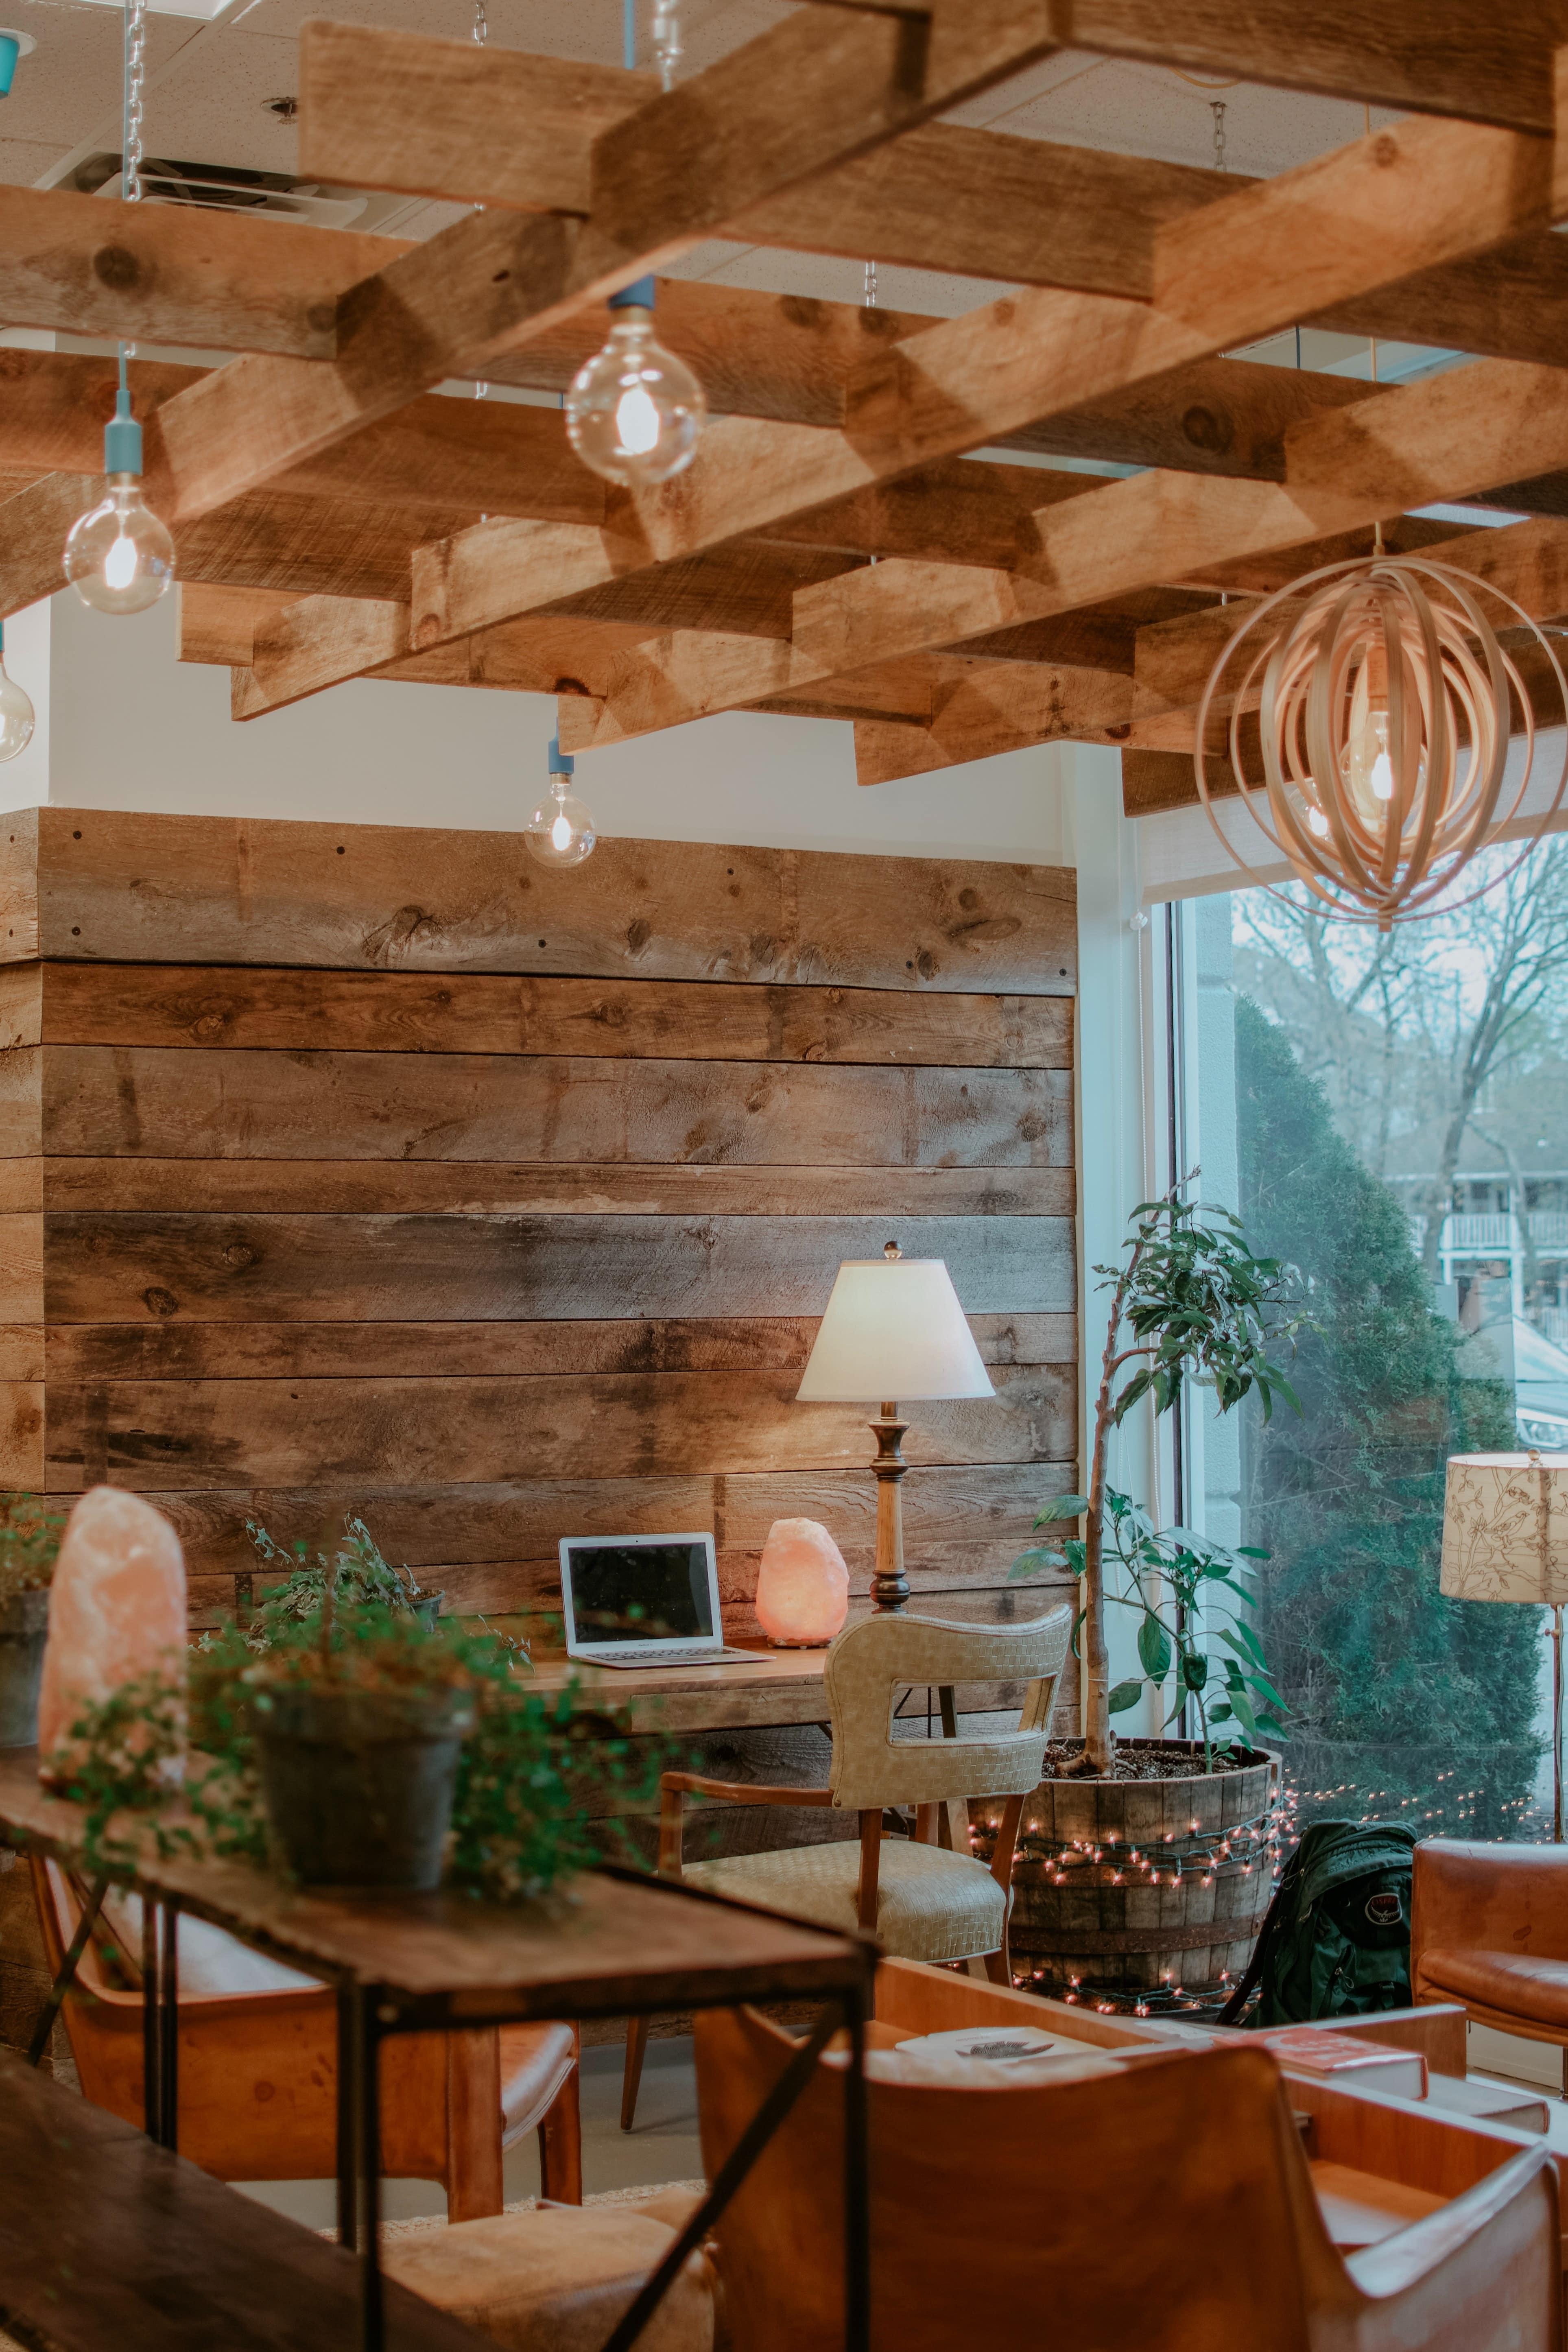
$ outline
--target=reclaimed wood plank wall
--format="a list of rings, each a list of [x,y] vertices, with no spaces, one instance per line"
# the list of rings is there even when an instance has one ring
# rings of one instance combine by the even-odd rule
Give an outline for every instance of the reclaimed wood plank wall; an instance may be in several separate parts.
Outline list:
[[[557,1599],[560,1535],[714,1527],[731,1633],[748,1633],[760,1548],[775,1516],[807,1514],[833,1528],[863,1599],[871,1568],[875,1498],[864,1414],[795,1404],[793,1391],[840,1258],[878,1254],[886,1239],[948,1262],[997,1384],[996,1402],[920,1406],[911,1412],[906,1507],[911,1581],[922,1599],[969,1615],[1016,1608],[1003,1582],[1042,1498],[1072,1484],[1077,1446],[1072,1055],[1076,932],[1072,875],[1048,868],[612,841],[576,874],[540,873],[516,836],[47,810],[0,820],[0,1442],[6,1481],[64,1497],[101,1478],[150,1494],[181,1529],[199,1613],[230,1604],[248,1516],[309,1538],[351,1507],[457,1609],[537,1611]]]

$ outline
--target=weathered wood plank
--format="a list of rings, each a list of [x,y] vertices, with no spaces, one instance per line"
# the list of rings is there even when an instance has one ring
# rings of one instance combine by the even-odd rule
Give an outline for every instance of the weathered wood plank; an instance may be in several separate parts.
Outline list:
[[[851,1067],[813,1064],[720,1064],[657,1060],[609,1063],[587,1057],[252,1052],[238,1057],[216,1048],[45,1046],[44,1146],[47,1153],[169,1157],[618,1162],[702,1161],[738,1165],[918,1165],[1019,1166],[1070,1164],[1070,1077],[1067,1072]]]
[[[1053,1215],[1072,1213],[1077,1190],[1072,1168],[727,1168],[711,1165],[500,1165],[486,1162],[145,1160],[69,1158],[0,1161],[0,1209],[326,1212],[392,1214],[419,1211],[465,1214],[639,1215]]]
[[[488,1323],[269,1324],[144,1321],[132,1325],[0,1325],[0,1377],[66,1382],[469,1377],[550,1380],[563,1374],[701,1372],[803,1370],[819,1326],[809,1318],[752,1317],[732,1318]],[[1076,1361],[1076,1318],[1069,1313],[973,1315],[970,1325],[988,1364],[1070,1365]]]
[[[515,835],[47,809],[12,820],[22,866],[5,900],[5,961],[58,960],[543,973],[1071,995],[1076,973],[1075,877],[1063,868],[624,840],[605,841],[585,867],[561,877],[537,866]],[[36,824],[39,847],[36,882],[25,856]]]
[[[669,1475],[752,1473],[858,1466],[868,1454],[866,1411],[853,1406],[795,1404],[799,1373],[731,1367],[718,1381],[708,1371],[561,1375],[548,1381],[458,1378],[132,1382],[84,1388],[49,1382],[46,1481],[52,1493],[102,1481],[152,1480],[159,1486],[342,1484],[349,1479],[467,1482],[518,1476],[588,1477],[608,1462]],[[1059,1461],[1076,1453],[1075,1370],[1062,1367],[997,1367],[994,1400],[925,1404],[913,1413],[904,1451],[911,1463],[945,1464]],[[0,1383],[0,1473],[37,1442],[43,1389]]]
[[[284,1321],[626,1319],[719,1316],[820,1316],[841,1259],[876,1255],[894,1237],[909,1255],[944,1257],[967,1311],[1000,1315],[1067,1311],[1076,1305],[1071,1221],[1042,1217],[918,1218],[566,1218],[119,1215],[68,1213],[46,1219],[47,1320],[93,1323],[175,1318]],[[31,1305],[0,1307],[5,1321],[44,1319]]]
[[[827,1525],[849,1559],[868,1559],[875,1549],[876,1486],[868,1467],[713,1476],[629,1475],[428,1486],[355,1479],[321,1488],[160,1489],[143,1481],[137,1487],[174,1520],[194,1576],[226,1574],[256,1566],[244,1522],[259,1518],[281,1542],[315,1539],[329,1518],[361,1509],[389,1556],[418,1569],[555,1561],[561,1535],[597,1536],[711,1528],[720,1554],[759,1555],[775,1517],[805,1515]],[[1029,1528],[1045,1498],[1072,1490],[1070,1464],[910,1468],[904,1482],[907,1559],[930,1565],[950,1547],[1015,1546],[1012,1558],[1032,1539]]]
[[[906,990],[839,989],[514,976],[52,963],[40,968],[0,969],[0,1042],[239,1049],[379,1051],[1005,1067],[1071,1067],[1071,1002],[1038,996],[918,996]]]
[[[0,1050],[0,1158],[36,1157],[42,1145],[42,1047],[18,1044]]]

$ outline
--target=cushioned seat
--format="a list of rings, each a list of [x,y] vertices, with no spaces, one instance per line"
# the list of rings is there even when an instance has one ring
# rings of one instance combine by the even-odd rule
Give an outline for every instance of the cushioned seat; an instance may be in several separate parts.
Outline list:
[[[540,2126],[567,2082],[577,2061],[576,2035],[572,2025],[560,2021],[500,2028],[500,2062],[504,2147],[510,2147],[526,2133]]]
[[[881,1842],[875,1929],[887,1951],[903,1958],[946,1963],[995,1951],[1003,1945],[1008,1898],[985,1863],[933,1845],[891,1837]],[[859,1842],[852,1840],[687,1864],[684,1881],[710,1892],[791,1914],[826,1927],[853,1933],[858,1925]]]
[[[597,2352],[697,2205],[689,2193],[665,2195],[637,2206],[546,2207],[457,2224],[384,2244],[383,2269],[408,2289],[515,2352]],[[714,2337],[713,2280],[705,2258],[699,2251],[690,2257],[638,2340],[638,2352],[711,2352]]]
[[[1568,1961],[1489,1949],[1456,1950],[1438,1947],[1422,1951],[1418,1998],[1461,2000],[1475,2013],[1486,2011],[1512,2024],[1521,2019],[1568,2032]]]

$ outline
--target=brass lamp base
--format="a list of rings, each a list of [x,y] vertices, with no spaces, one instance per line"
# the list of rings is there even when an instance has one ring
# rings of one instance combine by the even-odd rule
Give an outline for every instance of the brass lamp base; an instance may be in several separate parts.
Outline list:
[[[874,1612],[893,1614],[904,1610],[911,1592],[904,1569],[901,1511],[901,1483],[907,1467],[900,1451],[900,1441],[910,1425],[899,1418],[896,1402],[882,1402],[880,1417],[870,1424],[879,1449],[872,1468],[878,1482],[876,1562],[871,1591]]]

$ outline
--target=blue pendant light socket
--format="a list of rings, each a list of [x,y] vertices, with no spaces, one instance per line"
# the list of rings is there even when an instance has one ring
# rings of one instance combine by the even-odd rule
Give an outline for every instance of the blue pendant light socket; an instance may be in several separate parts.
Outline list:
[[[21,52],[20,40],[16,35],[10,33],[0,33],[0,99],[8,96],[12,88],[15,72]]]
[[[117,394],[115,416],[106,425],[104,437],[104,469],[106,474],[127,473],[141,475],[143,464],[142,430],[132,415],[130,392],[122,384]]]
[[[550,740],[548,769],[552,776],[572,777],[574,772],[574,756],[562,753],[557,734]]]
[[[606,305],[612,311],[629,307],[641,307],[651,310],[655,308],[656,282],[652,274],[637,280],[609,296]]]

